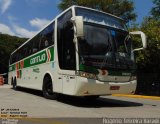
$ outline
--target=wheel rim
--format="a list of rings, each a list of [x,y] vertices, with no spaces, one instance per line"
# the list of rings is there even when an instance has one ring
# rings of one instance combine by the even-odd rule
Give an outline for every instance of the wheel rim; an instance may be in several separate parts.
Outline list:
[[[52,86],[52,82],[49,81],[46,85],[46,90],[45,88],[47,95],[53,95]]]
[[[13,83],[13,88],[16,89],[16,80],[14,80]]]

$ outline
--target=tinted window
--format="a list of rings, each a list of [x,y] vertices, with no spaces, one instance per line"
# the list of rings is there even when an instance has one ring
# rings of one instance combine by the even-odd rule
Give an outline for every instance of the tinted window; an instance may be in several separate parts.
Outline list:
[[[11,59],[11,64],[14,63],[19,60],[19,55],[17,50],[16,52],[12,54]]]
[[[31,40],[32,44],[32,52],[33,54],[39,51],[40,49],[39,48],[39,44],[40,38],[39,34],[36,36]]]
[[[29,55],[33,54],[50,46],[54,44],[54,22],[52,23],[46,28],[41,32],[34,37],[27,43],[21,48],[17,51],[11,55],[10,62],[10,64],[12,64],[24,58],[29,56]]]
[[[85,36],[84,40],[79,42],[80,45],[79,45],[81,53],[81,54],[88,55],[105,55],[108,51],[112,51],[111,42],[112,38],[111,40],[111,35],[109,30],[103,27],[99,27],[95,25],[84,25],[85,35]]]
[[[54,44],[54,23],[51,24],[45,29],[40,33],[40,42],[39,46],[40,50],[41,50]]]
[[[70,20],[72,16],[72,15],[71,11],[68,11],[68,12],[61,16],[58,20],[58,31],[57,35],[58,39],[57,43],[58,45],[58,53],[59,65],[61,69],[68,70],[75,70],[76,67],[75,46],[73,42],[74,33],[73,29],[73,25]]]
[[[76,8],[76,15],[79,16],[83,16],[84,21],[87,22],[94,23],[107,26],[117,28],[122,30],[126,30],[127,32],[127,29],[125,25],[125,22],[124,21],[113,16],[110,16],[110,15],[95,11],[81,8]]]

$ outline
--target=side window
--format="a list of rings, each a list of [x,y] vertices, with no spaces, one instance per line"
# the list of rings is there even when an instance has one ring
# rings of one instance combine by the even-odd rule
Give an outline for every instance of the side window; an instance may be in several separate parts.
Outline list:
[[[76,69],[76,65],[75,48],[75,44],[74,46],[73,40],[74,34],[73,25],[70,20],[72,16],[72,14],[71,10],[69,11],[60,17],[59,16],[58,23],[58,31],[57,35],[58,39],[57,43],[58,47],[58,53],[59,65],[61,69],[68,70],[74,70]]]
[[[19,60],[19,51],[16,51],[14,55],[14,62],[20,61]]]
[[[40,50],[44,49],[54,44],[54,22],[52,23],[40,33],[40,41],[39,46]]]
[[[40,33],[38,34],[34,37],[27,43],[21,48],[17,51],[11,55],[10,62],[12,65],[15,62],[20,60],[31,55],[32,54],[33,54],[50,46],[54,44],[54,30],[55,22],[52,23]]]
[[[16,61],[19,61],[25,58],[26,56],[27,58],[27,48],[25,44],[23,47],[19,49],[16,53],[17,58]]]
[[[12,58],[12,64],[16,62],[16,58],[15,53],[13,53]]]
[[[16,53],[16,62],[20,60],[20,51],[19,49]]]
[[[32,43],[30,42],[29,41],[26,45],[27,50],[26,57],[31,55],[32,53]]]
[[[12,60],[13,60],[12,57],[14,55],[10,55],[10,58],[9,63],[12,64],[13,63]]]
[[[24,58],[23,49],[23,47],[19,49],[17,53],[18,55],[18,60],[16,61],[18,61]]]
[[[10,64],[12,64],[20,60],[19,51],[20,50],[17,51],[11,55],[10,60]]]
[[[26,45],[22,48],[23,50],[22,49],[23,58],[24,58],[28,56],[27,54],[28,50],[27,44],[24,44]]]
[[[16,61],[15,54],[14,52],[11,56],[11,64],[12,64]]]
[[[35,36],[32,40],[32,52],[33,54],[39,51],[39,47],[40,35],[39,34]]]
[[[22,51],[23,57],[23,58],[27,57],[26,52],[27,54],[27,49],[26,45],[25,45]]]

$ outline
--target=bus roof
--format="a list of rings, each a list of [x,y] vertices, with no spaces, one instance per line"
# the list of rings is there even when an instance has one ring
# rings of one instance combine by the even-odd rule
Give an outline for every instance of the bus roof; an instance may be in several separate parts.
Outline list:
[[[94,11],[102,13],[116,18],[120,20],[125,21],[125,20],[119,17],[106,12],[99,10],[86,7],[82,6],[73,5],[72,7],[82,8]]]
[[[125,21],[123,19],[117,16],[113,15],[109,13],[103,12],[103,11],[90,8],[82,6],[74,5],[70,7],[65,10],[55,17],[51,22],[44,26],[44,28],[43,28],[39,31],[32,37],[30,38],[20,46],[11,53],[11,55],[21,48],[33,38],[42,31],[48,26],[52,23],[58,18],[62,15],[67,11],[70,9],[75,8],[81,8],[90,10],[102,13],[116,18],[117,19],[122,20],[120,21]]]

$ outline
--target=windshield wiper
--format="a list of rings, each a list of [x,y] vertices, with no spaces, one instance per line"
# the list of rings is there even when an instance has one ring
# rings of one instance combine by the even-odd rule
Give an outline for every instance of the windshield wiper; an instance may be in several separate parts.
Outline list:
[[[109,53],[111,53],[112,48],[111,43],[109,38],[108,40],[108,44],[109,42],[108,47],[107,51],[109,51],[105,54],[105,58],[104,58],[100,67],[102,69],[105,65],[107,61],[108,63],[108,56],[110,56]]]

